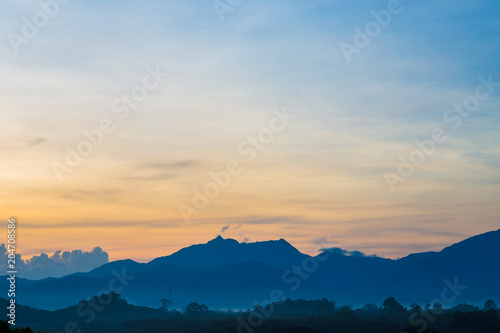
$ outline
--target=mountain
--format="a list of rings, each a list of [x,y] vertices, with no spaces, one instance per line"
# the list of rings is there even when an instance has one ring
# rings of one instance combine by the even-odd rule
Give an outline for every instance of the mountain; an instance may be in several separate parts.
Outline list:
[[[153,260],[147,265],[158,265],[166,263],[184,267],[217,267],[241,263],[249,261],[261,262],[270,266],[282,269],[287,269],[292,265],[303,260],[306,256],[293,247],[293,246],[283,239],[276,241],[267,241],[251,243],[240,243],[233,239],[224,239],[219,236],[205,244],[193,245],[182,249],[169,256],[161,257]]]
[[[119,275],[125,275],[125,283],[121,283],[112,274],[107,277],[93,278],[85,276],[73,275],[28,286],[23,285],[23,281],[19,281],[19,291],[17,298],[19,302],[41,309],[56,309],[73,304],[79,300],[109,291],[110,281],[114,280],[113,284],[121,295],[133,304],[155,307],[160,306],[160,299],[168,297],[171,289],[176,306],[185,307],[191,302],[204,303],[213,308],[247,308],[253,306],[253,300],[262,301],[270,299],[270,293],[276,289],[282,290],[284,295],[291,298],[321,298],[334,295],[334,290],[326,288],[310,280],[302,281],[299,289],[295,291],[291,290],[290,285],[282,281],[283,271],[258,262],[246,262],[246,263],[217,267],[201,267],[193,268],[181,267],[168,264],[156,265],[146,270],[131,274],[124,269],[114,270]]]
[[[444,303],[469,302],[479,304],[490,298],[500,299],[500,229],[470,238],[439,251],[413,254],[397,260],[349,254],[341,251],[328,250],[315,257],[303,254],[284,240],[249,243],[240,243],[235,240],[218,237],[205,244],[192,245],[168,256],[155,259],[148,263],[140,263],[130,260],[122,260],[108,263],[89,272],[36,281],[19,279],[18,302],[44,309],[55,309],[70,305],[80,300],[115,289],[133,304],[154,307],[159,307],[161,298],[166,298],[172,289],[174,307],[186,307],[191,302],[204,303],[213,308],[248,308],[253,306],[253,301],[262,302],[270,299],[271,295],[278,293],[283,297],[298,298],[328,298],[340,304],[362,305],[369,302],[379,304],[389,296],[394,296],[404,304],[416,302],[424,305],[439,298]],[[450,284],[460,286],[459,295],[450,294]]]
[[[218,235],[216,238],[205,244],[199,244],[190,246],[182,249],[168,256],[159,257],[147,263],[139,263],[129,259],[116,261],[105,264],[89,272],[83,273],[75,273],[70,275],[77,276],[83,276],[95,278],[109,277],[111,271],[125,268],[127,272],[131,274],[146,270],[159,265],[169,264],[181,267],[219,267],[247,262],[258,262],[281,269],[286,269],[290,267],[295,263],[301,262],[307,255],[303,254],[283,239],[250,243],[240,243],[233,239],[225,239]]]
[[[75,273],[68,276],[83,276],[93,278],[101,278],[110,276],[111,272],[120,270],[125,269],[127,273],[132,274],[145,270],[150,266],[144,263],[139,263],[129,259],[124,260],[119,260],[108,263],[96,268],[89,272],[83,273]]]
[[[356,290],[369,276],[370,278],[388,270],[394,265],[394,260],[377,257],[369,257],[351,256],[334,252],[329,254],[328,258],[320,265],[312,278],[316,281],[326,286],[350,286],[351,288],[357,286]],[[315,257],[317,258],[320,256],[325,254],[321,254]]]
[[[428,302],[441,296],[446,288],[451,289],[445,279],[454,285],[455,278],[460,286],[466,286],[466,289],[460,291],[455,301],[478,303],[485,298],[494,298],[500,296],[500,242],[500,230],[497,230],[478,235],[452,245],[438,252],[429,252],[409,255],[396,261],[391,265],[389,270],[383,271],[379,274],[370,276],[362,282],[368,291],[375,288],[389,292],[393,292],[394,296],[408,297],[412,294],[428,295]]]

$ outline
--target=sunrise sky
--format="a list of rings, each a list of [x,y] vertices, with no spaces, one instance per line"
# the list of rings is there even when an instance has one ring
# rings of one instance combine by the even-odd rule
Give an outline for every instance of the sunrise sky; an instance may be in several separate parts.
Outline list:
[[[447,111],[476,93],[481,77],[500,83],[500,3],[493,1],[401,1],[389,22],[347,61],[340,45],[354,45],[357,32],[376,19],[369,13],[388,9],[388,1],[245,1],[221,14],[211,1],[68,1],[38,31],[13,47],[12,36],[23,36],[23,25],[42,9],[37,1],[4,0],[0,5],[0,158],[2,162],[0,211],[5,219],[14,215],[18,220],[18,252],[27,258],[38,253],[100,247],[109,253],[111,260],[129,258],[142,261],[170,253],[182,247],[210,240],[222,232],[224,237],[253,241],[284,238],[303,252],[314,254],[317,239],[326,237],[333,246],[394,258],[415,252],[439,249],[470,236],[499,228],[500,204],[500,84],[479,88],[484,97],[474,112],[460,118],[460,123],[444,120]],[[224,170],[230,160],[238,161],[243,171],[187,224],[178,208],[180,204],[192,205],[193,189],[201,189],[211,181],[209,173]],[[74,149],[85,137],[81,131],[96,129],[103,118],[109,118],[115,127],[71,173],[65,173],[59,182],[53,163],[65,163],[68,145]],[[447,138],[392,192],[383,173],[398,173],[399,155],[407,159],[416,148],[415,140],[430,139],[435,128],[441,128]],[[113,109],[113,102],[142,84],[145,77],[156,68],[169,73],[124,120]],[[295,117],[249,162],[237,147],[269,126],[276,113],[285,109]]]

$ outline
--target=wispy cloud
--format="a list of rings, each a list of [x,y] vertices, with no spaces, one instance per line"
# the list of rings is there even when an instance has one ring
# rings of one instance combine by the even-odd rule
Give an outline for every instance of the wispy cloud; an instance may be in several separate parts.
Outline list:
[[[37,137],[32,137],[27,136],[23,137],[13,138],[11,137],[4,139],[6,141],[0,142],[0,150],[21,150],[36,146],[41,144],[45,142],[47,138]]]
[[[222,227],[220,231],[220,234],[224,234],[230,227],[229,223],[228,225]]]
[[[53,241],[65,242],[63,231],[53,232],[58,226],[75,233],[98,227],[109,248],[132,252],[119,244],[138,232],[141,221],[155,230],[155,234],[136,239],[147,243],[155,251],[166,243],[189,245],[191,238],[201,242],[221,231],[221,225],[244,226],[244,233],[231,228],[224,231],[255,239],[286,238],[306,251],[318,235],[332,234],[342,248],[355,250],[358,245],[373,244],[363,252],[394,256],[407,253],[399,240],[431,247],[497,227],[500,195],[499,127],[500,88],[465,122],[401,188],[397,195],[390,193],[381,173],[396,166],[398,156],[414,149],[414,140],[425,137],[437,126],[443,126],[443,112],[472,92],[480,74],[500,82],[499,3],[486,0],[459,3],[449,0],[431,2],[406,1],[404,11],[348,66],[338,44],[354,37],[356,26],[362,27],[371,18],[370,11],[385,9],[388,1],[246,1],[221,22],[211,3],[189,0],[180,2],[129,1],[71,2],[16,56],[7,38],[0,39],[1,92],[0,159],[5,162],[2,171],[2,209],[25,220],[27,248],[48,248]],[[273,109],[286,105],[297,116],[297,120],[242,173],[200,217],[194,216],[190,227],[179,224],[178,203],[193,200],[193,190],[211,181],[208,172],[224,169],[227,161],[233,159],[238,145],[265,125]],[[65,184],[55,184],[50,162],[61,158],[66,146],[86,140],[81,130],[94,128],[100,118],[118,119],[110,105],[117,96],[132,89],[144,75],[144,67],[161,62],[170,78],[99,146]],[[23,17],[32,17],[40,5],[9,0],[0,4],[0,34],[20,31]],[[86,237],[74,240],[84,247]]]

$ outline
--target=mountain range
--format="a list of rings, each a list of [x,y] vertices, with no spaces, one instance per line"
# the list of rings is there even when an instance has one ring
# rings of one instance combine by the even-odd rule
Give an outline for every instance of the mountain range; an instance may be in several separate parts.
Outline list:
[[[445,306],[465,302],[482,305],[486,299],[500,299],[500,229],[472,237],[436,252],[416,253],[396,260],[350,254],[345,252],[326,249],[316,257],[301,253],[284,239],[251,243],[240,243],[233,239],[224,239],[220,236],[206,243],[187,247],[167,256],[157,258],[147,263],[139,263],[132,260],[119,260],[105,264],[89,272],[39,280],[18,279],[17,303],[48,310],[64,308],[86,299],[115,290],[131,304],[159,308],[161,299],[172,297],[173,308],[185,307],[192,302],[203,303],[212,308],[246,309],[267,301],[288,298],[322,299],[327,298],[341,304],[362,305],[366,303],[380,303],[391,295],[404,304],[416,303],[425,304],[438,300]],[[8,282],[4,277],[0,285],[7,287]]]

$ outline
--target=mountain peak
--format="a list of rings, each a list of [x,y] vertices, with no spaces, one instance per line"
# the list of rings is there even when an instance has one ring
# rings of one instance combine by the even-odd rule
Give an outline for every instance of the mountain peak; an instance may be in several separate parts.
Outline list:
[[[279,243],[284,244],[291,245],[290,243],[283,238],[280,238],[278,241]]]
[[[239,244],[240,243],[236,240],[229,238],[225,239],[220,235],[217,236],[217,237],[207,242],[207,244],[227,244],[231,243],[235,244]]]
[[[185,267],[202,267],[211,266],[218,267],[244,263],[245,262],[261,262],[270,266],[284,269],[289,267],[295,263],[300,262],[304,259],[305,255],[301,253],[284,239],[249,243],[243,243],[231,238],[224,238],[220,235],[216,235],[218,236],[204,244],[193,245],[182,249],[168,256],[157,258],[149,263],[152,266],[167,263],[173,265]]]

